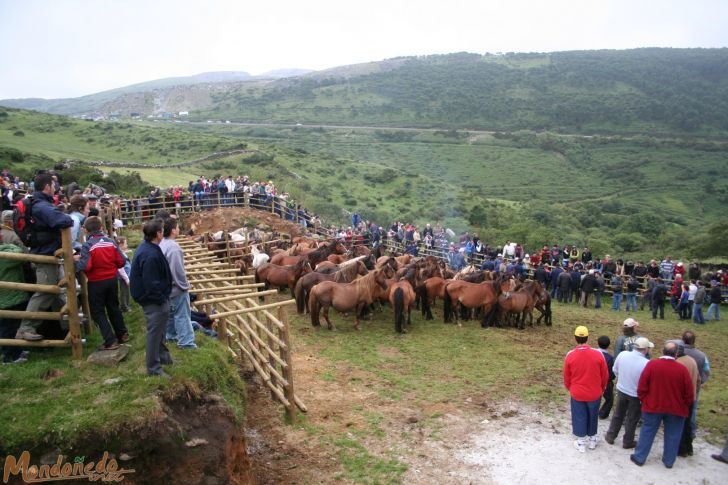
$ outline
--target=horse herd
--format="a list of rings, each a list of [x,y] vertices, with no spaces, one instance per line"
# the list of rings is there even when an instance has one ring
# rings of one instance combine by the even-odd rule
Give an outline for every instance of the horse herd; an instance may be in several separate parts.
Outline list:
[[[439,297],[443,302],[443,321],[460,325],[462,319],[480,318],[482,327],[512,325],[524,330],[527,316],[532,326],[534,309],[540,313],[535,323],[552,324],[550,294],[537,282],[520,280],[511,275],[477,270],[472,267],[455,274],[443,261],[431,256],[419,258],[408,255],[398,256],[384,255],[382,246],[373,251],[364,246],[353,246],[350,250],[339,241],[321,242],[298,236],[287,249],[278,248],[266,253],[253,246],[251,254],[245,254],[238,264],[244,273],[250,265],[255,270],[255,281],[283,290],[287,288],[295,298],[298,314],[310,313],[311,322],[314,327],[320,326],[321,313],[329,329],[334,328],[328,314],[331,307],[343,314],[354,313],[355,329],[360,330],[361,318],[388,304],[393,308],[395,330],[402,334],[411,323],[412,308],[420,309],[425,319],[433,319],[432,309]]]

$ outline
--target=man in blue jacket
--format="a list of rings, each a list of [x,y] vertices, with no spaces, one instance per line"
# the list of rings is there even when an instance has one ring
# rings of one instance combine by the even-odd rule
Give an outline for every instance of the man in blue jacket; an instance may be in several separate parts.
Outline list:
[[[155,219],[146,223],[143,228],[144,240],[135,252],[130,275],[130,292],[135,301],[142,306],[147,325],[146,366],[148,375],[170,378],[160,365],[173,363],[168,349],[164,343],[165,329],[169,318],[170,306],[169,298],[172,288],[172,277],[168,263],[159,245],[163,237],[163,222],[159,219]]]
[[[35,191],[30,199],[25,200],[26,208],[32,218],[30,253],[41,255],[52,255],[62,246],[60,229],[73,226],[73,219],[59,210],[53,205],[54,183],[51,173],[43,173],[36,176],[34,180]],[[65,303],[65,295],[59,295],[35,292],[32,296],[27,305],[26,311],[31,312],[41,311],[51,307],[55,310],[60,309]],[[36,263],[36,280],[37,284],[57,285],[63,275],[61,266],[57,264]],[[37,329],[42,324],[42,320],[35,320],[23,319],[17,332],[15,338],[32,341],[43,340],[43,336],[37,333]]]

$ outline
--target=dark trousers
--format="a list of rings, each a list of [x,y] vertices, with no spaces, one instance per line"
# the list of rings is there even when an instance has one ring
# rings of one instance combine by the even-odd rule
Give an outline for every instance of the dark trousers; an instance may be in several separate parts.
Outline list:
[[[14,339],[17,331],[20,326],[21,319],[1,318],[0,321],[0,338],[5,339]],[[23,348],[16,346],[2,346],[0,350],[2,353],[2,362],[11,362],[19,358]],[[27,301],[8,308],[4,310],[25,311],[27,305]]]
[[[603,396],[604,401],[599,411],[599,419],[606,419],[609,415],[611,411],[613,405],[614,399],[614,393],[613,395],[614,387],[614,381],[609,379],[607,386],[604,391]]]
[[[644,293],[643,293],[640,306],[640,310],[644,310],[645,305],[647,304],[648,308],[652,308],[652,300],[650,290],[648,290]]]
[[[560,286],[558,295],[559,301],[559,302],[566,303],[569,301],[570,295],[570,288],[566,287],[561,287]]]
[[[683,428],[678,454],[682,456],[689,455],[693,455],[693,437],[692,422],[690,417],[697,402],[693,402],[693,403],[690,407],[690,409],[688,417],[685,421]]]
[[[677,308],[679,314],[679,318],[682,320],[689,319],[689,304],[686,302],[680,302]]]
[[[592,401],[577,401],[572,397],[570,401],[571,405],[572,421],[572,428],[573,434],[580,438],[587,436],[594,436],[597,434],[598,420],[598,415],[600,399]]]
[[[90,310],[92,318],[99,328],[104,340],[104,345],[109,345],[124,335],[128,333],[121,311],[119,307],[117,278],[115,277],[110,279],[92,282],[88,282],[88,294]]]
[[[147,373],[150,375],[160,375],[163,373],[162,364],[172,363],[172,359],[169,351],[164,342],[165,332],[170,310],[169,299],[160,305],[144,305],[143,310],[146,321],[147,330],[146,353],[146,359]]]
[[[664,319],[665,302],[664,299],[659,299],[652,302],[652,318],[655,319],[657,318],[658,309],[659,309],[660,319]]]
[[[623,445],[632,445],[635,441],[635,433],[637,425],[641,416],[641,404],[638,398],[630,396],[618,390],[617,391],[616,407],[606,435],[607,440],[612,441],[618,436],[620,430],[624,423]]]

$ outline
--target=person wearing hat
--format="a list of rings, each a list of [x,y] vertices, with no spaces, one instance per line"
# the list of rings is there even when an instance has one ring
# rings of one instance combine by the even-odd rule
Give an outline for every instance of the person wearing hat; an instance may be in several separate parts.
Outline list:
[[[586,275],[582,277],[581,286],[581,300],[580,302],[582,307],[587,308],[589,303],[589,299],[595,289],[597,285],[597,281],[594,269],[590,269]]]
[[[695,396],[689,372],[685,366],[677,362],[678,346],[675,342],[668,341],[664,345],[661,358],[648,362],[640,377],[637,392],[642,405],[642,425],[636,448],[629,460],[642,467],[650,453],[653,442],[661,423],[664,425],[664,439],[662,461],[666,468],[672,468],[678,453],[685,419],[689,417],[689,411]]]
[[[648,352],[655,345],[644,337],[639,337],[634,342],[631,351],[622,352],[614,361],[613,372],[618,379],[616,387],[617,388],[616,405],[608,430],[605,436],[605,441],[610,444],[614,444],[619,432],[624,424],[623,448],[630,449],[636,447],[635,436],[635,431],[641,415],[641,403],[637,396],[637,390],[640,377],[649,360]]]
[[[581,453],[585,453],[587,445],[586,439],[588,435],[588,449],[596,449],[597,441],[598,415],[601,398],[608,383],[609,375],[606,362],[600,351],[587,345],[589,332],[586,326],[579,326],[575,328],[574,336],[577,346],[568,353],[564,361],[563,374],[564,385],[568,389],[571,396],[571,406],[572,430],[577,439],[574,442],[574,447]]]
[[[639,325],[638,321],[631,317],[624,320],[622,328],[624,334],[617,337],[615,345],[615,360],[622,351],[631,351],[636,340],[642,336],[637,333],[636,329]]]

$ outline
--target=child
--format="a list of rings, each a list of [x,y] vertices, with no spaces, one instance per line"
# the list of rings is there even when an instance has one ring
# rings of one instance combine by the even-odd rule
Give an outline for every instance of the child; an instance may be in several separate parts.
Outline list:
[[[119,295],[120,303],[120,309],[124,314],[130,311],[129,303],[130,299],[129,284],[129,276],[131,267],[131,263],[128,256],[128,249],[126,237],[118,237],[117,241],[124,260],[124,267],[118,270]]]
[[[613,368],[614,358],[608,351],[611,342],[609,337],[603,335],[598,338],[598,346],[604,357],[606,362],[609,374],[609,379],[603,395],[604,401],[599,411],[599,419],[607,419],[613,405],[613,392],[615,375],[613,372]]]
[[[101,331],[104,341],[99,350],[112,350],[118,348],[120,342],[125,344],[129,339],[128,332],[123,320],[123,316],[119,308],[117,279],[118,269],[124,267],[124,258],[116,243],[102,232],[103,222],[98,216],[91,216],[84,221],[84,228],[88,235],[86,241],[82,247],[80,256],[75,256],[76,264],[76,270],[85,272],[88,279],[88,296],[91,315]]]

